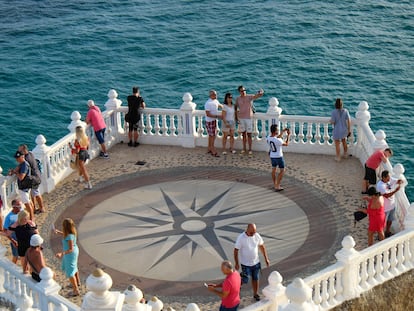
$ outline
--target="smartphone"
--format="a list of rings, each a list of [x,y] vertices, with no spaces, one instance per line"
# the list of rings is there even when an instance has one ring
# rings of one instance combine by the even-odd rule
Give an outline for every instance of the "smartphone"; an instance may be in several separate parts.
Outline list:
[[[208,284],[206,283],[204,283],[204,286],[208,288]]]

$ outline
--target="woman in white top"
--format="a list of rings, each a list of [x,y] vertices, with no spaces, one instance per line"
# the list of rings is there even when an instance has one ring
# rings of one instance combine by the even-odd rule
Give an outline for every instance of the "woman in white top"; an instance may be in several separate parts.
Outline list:
[[[223,105],[222,110],[222,117],[223,123],[222,129],[223,135],[222,139],[223,149],[223,155],[227,155],[226,149],[227,137],[229,137],[230,148],[229,150],[233,155],[237,152],[233,149],[234,143],[235,120],[235,108],[232,101],[232,93],[226,93],[225,96]]]

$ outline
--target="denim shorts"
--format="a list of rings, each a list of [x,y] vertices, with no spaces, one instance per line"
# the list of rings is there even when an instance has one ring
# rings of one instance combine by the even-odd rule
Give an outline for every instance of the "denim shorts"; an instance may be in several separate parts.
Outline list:
[[[104,128],[100,130],[95,132],[95,135],[99,143],[99,144],[103,144],[104,142],[104,137],[106,128]]]
[[[227,308],[222,305],[220,305],[219,311],[237,311],[239,306],[239,304],[235,306],[230,308]]]
[[[285,168],[285,165],[284,158],[282,157],[278,158],[271,158],[271,163],[273,168],[279,167],[281,169]]]
[[[89,160],[89,155],[87,150],[80,150],[78,154],[79,158],[79,160],[85,162],[88,158]]]
[[[242,270],[241,275],[242,280],[242,284],[244,284],[248,283],[249,277],[250,276],[253,278],[251,279],[256,281],[259,280],[259,276],[261,269],[261,265],[259,261],[259,263],[253,266],[249,266],[241,265]]]
[[[386,222],[392,222],[394,219],[395,212],[395,208],[393,208],[393,209],[387,212],[385,212],[385,216]]]

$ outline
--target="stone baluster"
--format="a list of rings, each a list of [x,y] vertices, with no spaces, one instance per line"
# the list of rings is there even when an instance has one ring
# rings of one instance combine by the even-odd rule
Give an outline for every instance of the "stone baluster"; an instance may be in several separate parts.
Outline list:
[[[182,129],[179,133],[181,142],[181,146],[188,148],[195,148],[195,139],[198,135],[196,129],[196,124],[195,119],[193,116],[196,106],[195,102],[192,102],[193,98],[190,93],[185,93],[183,96],[183,103],[180,108],[181,114],[181,120],[179,123]]]
[[[389,271],[390,267],[390,262],[389,260],[390,256],[390,252],[387,248],[387,250],[384,250],[383,255],[383,273],[382,273],[384,278],[388,280],[389,279],[393,277]]]
[[[320,129],[321,127],[321,123],[317,122],[319,123],[315,123],[316,131],[314,138],[314,140],[315,144],[322,145],[321,138],[322,137]]]
[[[150,310],[155,311],[161,311],[163,309],[163,305],[162,301],[155,296],[154,297],[153,296],[149,302],[148,300],[148,304],[152,309]]]
[[[85,295],[82,303],[81,310],[84,311],[101,310],[110,311],[108,310],[118,311],[122,310],[122,307],[124,299],[124,295],[119,292],[110,292],[109,290],[112,285],[112,280],[110,276],[101,269],[97,269],[90,275],[89,275],[86,281],[86,286],[88,291]]]
[[[157,134],[157,131],[154,135],[153,131],[153,127],[151,121],[151,114],[148,113],[145,115],[146,121],[144,125],[144,117],[141,117],[140,123],[140,127],[139,131],[141,136],[144,132],[145,130],[145,134],[148,136],[152,136]]]
[[[329,138],[330,140],[329,131],[329,123],[325,123],[323,127],[324,130],[323,135],[324,144],[328,144]]]
[[[17,302],[18,310],[21,311],[30,311],[35,310],[31,307],[33,307],[33,299],[27,293],[27,289],[26,284],[23,283],[22,286],[21,296],[19,298]],[[47,310],[47,308],[45,309],[39,309],[42,310]]]
[[[374,257],[370,257],[369,259],[368,257],[368,276],[367,283],[371,286],[369,287],[373,287],[379,283],[375,280],[375,272],[374,261]]]
[[[300,278],[295,278],[292,283],[287,286],[286,291],[287,296],[290,302],[286,305],[281,308],[281,311],[309,311],[318,310],[317,306],[311,301],[312,295],[312,291],[310,287]]]
[[[397,244],[397,267],[396,267],[399,272],[399,274],[403,274],[402,273],[407,271],[407,270],[404,264],[405,260],[403,250],[403,245],[401,242]]]
[[[349,235],[344,237],[342,241],[342,249],[335,254],[338,261],[344,265],[342,276],[342,280],[343,296],[346,300],[355,298],[359,296],[361,292],[361,289],[359,285],[359,261],[356,260],[360,254],[354,249],[355,243],[354,239]]]
[[[50,171],[50,162],[48,152],[51,148],[46,145],[46,138],[42,135],[38,135],[35,140],[36,146],[32,151],[35,158],[39,160],[42,166],[41,179],[41,183],[39,188],[41,193],[53,191],[54,185],[48,183],[52,182],[53,184],[53,180],[48,181],[51,176]]]
[[[111,114],[110,120],[110,124],[107,124],[108,129],[107,130],[111,136],[114,136],[115,142],[107,139],[106,144],[110,145],[113,143],[118,143],[124,139],[125,131],[124,132],[122,121],[125,117],[119,112],[117,113]],[[110,89],[107,95],[108,99],[104,105],[107,112],[114,111],[118,110],[122,105],[122,101],[118,99],[118,94],[115,89]]]
[[[396,246],[392,246],[390,249],[391,254],[390,255],[390,268],[389,270],[390,272],[394,277],[398,275],[398,270],[396,269],[397,263],[397,256],[396,254],[397,250]]]
[[[177,130],[175,122],[176,120],[176,116],[173,114],[171,114],[169,119],[170,121],[169,128],[170,126],[170,136],[176,137],[177,135]],[[180,126],[180,122],[177,122],[178,126]]]
[[[360,267],[360,281],[359,283],[362,290],[367,291],[369,288],[367,281],[368,277],[368,264],[366,260],[365,260],[361,262]]]
[[[414,203],[412,203],[409,207],[407,213],[404,224],[406,232],[408,230],[412,231],[413,229],[414,231]],[[414,267],[414,238],[412,238],[409,240],[408,247],[409,245],[409,250],[408,250],[410,255],[409,258],[410,263],[409,266]]]
[[[169,136],[168,133],[168,129],[169,131],[167,124],[167,114],[165,113],[163,113],[161,117],[162,119],[161,132],[162,130],[162,136],[167,137],[165,136]]]
[[[42,310],[48,310],[48,306],[49,302],[48,296],[58,295],[59,291],[60,291],[61,287],[54,279],[54,272],[48,267],[46,267],[41,270],[39,275],[42,281],[35,285],[39,290],[39,304],[39,309]]]
[[[313,135],[313,125],[311,121],[310,120],[307,124],[307,133],[306,137],[307,141],[307,144],[311,144],[312,143]]]
[[[154,127],[153,127],[155,132],[154,135],[158,136],[162,135],[160,133],[161,128],[160,123],[160,116],[157,112],[154,116]]]
[[[268,309],[273,310],[277,310],[278,307],[286,303],[287,302],[286,291],[286,287],[282,285],[283,278],[279,272],[275,271],[272,271],[268,277],[268,283],[269,283],[262,291],[264,296],[270,301],[272,301],[272,306]]]
[[[382,283],[386,280],[383,275],[383,269],[384,269],[383,265],[384,263],[382,259],[383,258],[383,254],[377,254],[375,257],[375,277],[376,281],[380,284]]]

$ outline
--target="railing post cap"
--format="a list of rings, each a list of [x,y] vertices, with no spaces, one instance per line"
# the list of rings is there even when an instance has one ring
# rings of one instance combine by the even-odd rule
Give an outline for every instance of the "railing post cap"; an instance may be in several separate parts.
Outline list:
[[[310,300],[312,292],[311,288],[300,278],[295,278],[292,283],[288,285],[286,289],[286,293],[290,301],[299,304],[301,304],[309,300]]]
[[[151,299],[147,304],[152,307],[152,311],[161,311],[163,308],[163,302],[155,296],[154,295]]]
[[[283,278],[281,274],[277,271],[274,271],[270,273],[268,277],[268,282],[269,284],[274,286],[275,285],[281,284],[283,282]]]
[[[279,106],[279,102],[277,98],[275,97],[271,97],[269,100],[269,107],[267,111],[268,114],[276,114],[280,115],[282,111],[282,108],[278,107]]]
[[[1,166],[0,167],[0,175],[2,175],[3,170]]]
[[[403,175],[405,171],[405,170],[404,166],[400,163],[398,163],[393,167],[393,171],[394,175],[399,176],[399,175]]]
[[[112,284],[112,278],[106,273],[101,269],[98,268],[91,274],[87,277],[86,282],[86,286],[88,290],[101,295],[103,294],[111,288]]]
[[[108,92],[107,97],[110,99],[114,99],[118,97],[118,94],[116,90],[114,89],[110,89]]]
[[[129,285],[125,291],[124,292],[125,298],[125,302],[128,304],[135,304],[140,302],[143,297],[143,294],[141,290],[134,285]]]
[[[336,252],[335,256],[339,261],[346,262],[350,261],[353,256],[358,253],[354,248],[356,244],[355,241],[352,236],[348,235],[343,238],[343,239],[341,243],[342,245],[342,249],[337,252]]]
[[[367,111],[369,109],[369,105],[368,102],[365,101],[361,101],[358,106],[358,110],[361,111]]]
[[[186,311],[200,311],[200,309],[197,304],[193,303],[189,303],[191,304],[188,304],[185,310]]]
[[[192,103],[193,98],[191,94],[191,93],[188,92],[184,94],[182,98],[183,100],[183,102],[180,108],[180,110],[189,110],[194,111],[196,107],[196,105],[193,101]]]

